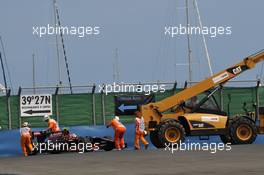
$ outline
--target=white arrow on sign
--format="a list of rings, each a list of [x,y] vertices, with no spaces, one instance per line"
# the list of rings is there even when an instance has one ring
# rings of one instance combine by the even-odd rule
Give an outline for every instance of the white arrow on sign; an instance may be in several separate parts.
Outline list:
[[[118,109],[123,112],[126,110],[136,110],[137,109],[137,105],[126,105],[126,106],[123,104],[119,106]]]

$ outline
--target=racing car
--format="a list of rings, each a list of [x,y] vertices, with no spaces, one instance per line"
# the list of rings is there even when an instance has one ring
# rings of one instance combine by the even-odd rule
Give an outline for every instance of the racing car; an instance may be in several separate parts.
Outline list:
[[[64,129],[61,131],[53,133],[49,131],[32,131],[32,135],[31,140],[34,147],[33,154],[42,153],[44,152],[49,153],[73,152],[84,152],[101,150],[110,151],[114,149],[115,147],[114,141],[113,141],[112,137],[108,136],[102,137],[93,137],[89,136],[81,137],[73,133],[70,133],[68,129]]]

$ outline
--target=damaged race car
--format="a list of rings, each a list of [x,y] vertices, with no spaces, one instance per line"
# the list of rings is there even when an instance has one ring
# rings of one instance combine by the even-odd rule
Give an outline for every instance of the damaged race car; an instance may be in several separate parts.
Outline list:
[[[33,130],[31,139],[34,147],[33,154],[42,153],[51,153],[72,152],[79,152],[79,153],[95,151],[101,150],[110,151],[114,149],[115,147],[114,141],[113,141],[112,137],[108,136],[102,137],[92,137],[88,136],[84,137],[77,136],[76,134],[72,133],[70,133],[68,129],[62,129],[64,130],[54,133],[53,133],[49,131],[34,131]]]

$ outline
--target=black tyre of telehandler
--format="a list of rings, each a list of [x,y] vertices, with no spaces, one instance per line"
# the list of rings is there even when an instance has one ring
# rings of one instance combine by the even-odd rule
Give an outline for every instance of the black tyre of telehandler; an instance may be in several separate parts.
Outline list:
[[[225,144],[229,143],[233,144],[233,141],[230,135],[230,126],[232,123],[234,119],[235,121],[235,118],[231,118],[231,116],[228,120],[228,124],[227,129],[228,130],[226,134],[224,135],[220,135],[220,137],[221,141]]]
[[[168,120],[166,121],[161,123],[158,132],[158,137],[163,146],[173,143],[179,143],[181,141],[183,142],[185,139],[185,130],[183,126],[178,122],[175,120]]]
[[[157,148],[164,148],[164,144],[161,144],[163,143],[159,140],[158,136],[158,133],[156,129],[155,131],[151,131],[150,134],[150,139],[153,145]]]
[[[253,121],[246,117],[240,117],[231,123],[229,130],[230,128],[230,136],[232,140],[233,144],[249,144],[253,143],[256,139],[257,135],[257,129],[255,124]]]
[[[231,137],[227,135],[220,135],[220,137],[221,141],[225,144],[230,143],[232,144],[233,142]]]

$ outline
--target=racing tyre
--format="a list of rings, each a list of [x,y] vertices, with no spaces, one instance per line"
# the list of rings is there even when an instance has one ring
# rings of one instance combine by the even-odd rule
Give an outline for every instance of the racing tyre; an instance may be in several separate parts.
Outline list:
[[[52,154],[57,154],[61,153],[63,149],[62,148],[61,146],[60,148],[60,143],[62,142],[57,141],[53,141],[49,143],[52,145],[53,145],[53,147],[49,147],[47,151]]]
[[[233,142],[233,144],[250,144],[254,142],[257,136],[257,130],[256,126],[253,121],[246,117],[239,117],[239,118],[231,123],[230,128],[230,135]]]
[[[79,143],[84,143],[85,147],[85,152],[90,152],[94,150],[91,148],[92,146],[92,141],[90,137],[80,137],[79,139]],[[89,147],[89,144],[91,144],[91,147]]]
[[[105,151],[110,151],[114,149],[115,147],[114,141],[113,140],[111,136],[105,136],[102,138],[105,138],[107,140],[105,145],[104,145],[102,149]]]
[[[167,145],[171,143],[179,143],[181,141],[183,142],[185,139],[185,130],[183,126],[175,120],[168,120],[160,124],[160,129],[158,131],[158,137],[160,141],[163,146],[164,148],[166,143],[166,145]]]

